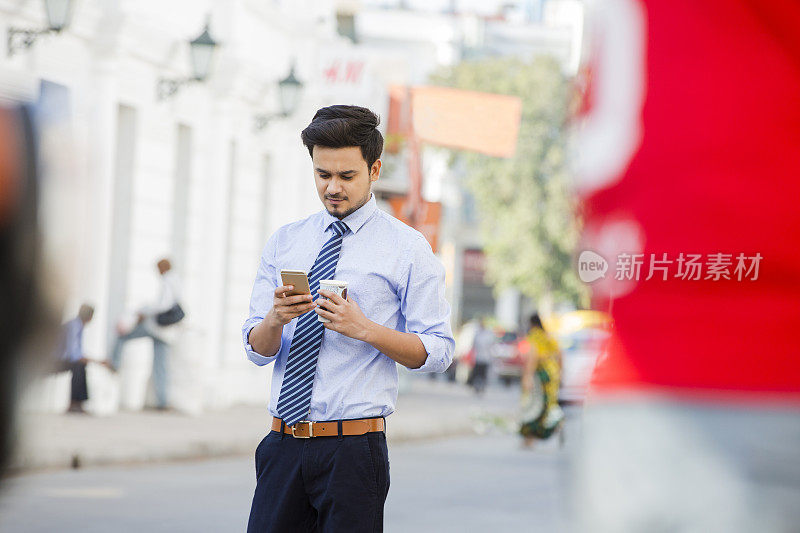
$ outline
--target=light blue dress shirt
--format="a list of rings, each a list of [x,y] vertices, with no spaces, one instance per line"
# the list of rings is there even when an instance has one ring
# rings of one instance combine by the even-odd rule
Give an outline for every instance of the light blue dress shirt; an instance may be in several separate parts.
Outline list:
[[[63,339],[62,350],[59,358],[68,362],[75,362],[83,358],[82,339],[82,334],[84,325],[80,318],[76,317],[63,325],[62,330]]]
[[[368,319],[394,330],[418,334],[426,350],[428,359],[415,372],[443,372],[451,363],[455,345],[450,324],[450,306],[445,297],[445,271],[422,234],[379,209],[374,194],[366,204],[342,220],[350,229],[343,238],[335,279],[348,282],[348,296],[357,304]],[[318,358],[308,420],[319,421],[386,416],[394,411],[398,386],[397,363],[369,344],[326,329]],[[283,326],[280,349],[274,356],[266,357],[255,352],[248,342],[249,331],[261,322],[272,307],[275,289],[281,285],[280,269],[310,270],[322,246],[334,234],[330,226],[337,219],[323,209],[305,219],[284,226],[271,236],[263,250],[251,298],[249,316],[243,327],[243,336],[247,357],[258,366],[275,363],[271,389],[270,412],[277,417],[277,405],[292,338],[298,318]]]

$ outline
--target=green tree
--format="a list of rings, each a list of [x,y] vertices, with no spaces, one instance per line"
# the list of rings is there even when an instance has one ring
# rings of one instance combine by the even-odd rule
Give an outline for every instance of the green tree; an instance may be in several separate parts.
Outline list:
[[[578,239],[578,223],[567,183],[565,125],[567,114],[569,89],[567,80],[556,61],[547,57],[538,57],[528,61],[512,58],[493,58],[464,62],[436,73],[431,80],[434,84],[468,90],[517,96],[522,99],[522,115],[516,152],[512,158],[499,158],[466,151],[453,152],[453,163],[466,170],[466,186],[475,197],[487,261],[487,281],[498,290],[513,286],[535,301],[549,296],[558,301],[567,300],[579,305],[587,303],[588,293],[575,274],[572,259]]]

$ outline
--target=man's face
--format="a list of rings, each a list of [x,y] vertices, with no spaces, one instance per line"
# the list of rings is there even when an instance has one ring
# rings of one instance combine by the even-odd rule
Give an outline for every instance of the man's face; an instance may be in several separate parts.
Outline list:
[[[359,147],[330,148],[321,146],[314,146],[312,160],[314,166],[315,182],[319,197],[328,212],[333,216],[341,220],[364,205],[370,198],[372,182],[378,179],[381,165],[381,161],[377,160],[370,169],[363,157]]]

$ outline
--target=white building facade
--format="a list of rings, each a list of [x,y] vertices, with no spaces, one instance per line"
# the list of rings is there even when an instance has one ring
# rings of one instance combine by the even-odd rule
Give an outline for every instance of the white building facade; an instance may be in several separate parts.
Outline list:
[[[298,136],[319,107],[336,103],[365,105],[387,119],[389,85],[423,84],[437,67],[458,62],[468,51],[488,51],[498,43],[523,53],[540,46],[537,36],[546,36],[544,47],[566,60],[573,55],[569,31],[494,19],[460,2],[437,13],[370,2],[328,0],[73,0],[71,24],[59,34],[42,36],[29,48],[0,54],[0,102],[35,102],[41,119],[42,181],[42,222],[51,270],[51,290],[65,302],[65,319],[73,317],[82,301],[93,304],[97,313],[83,335],[86,354],[95,359],[108,358],[119,321],[130,321],[137,308],[155,298],[158,287],[156,260],[170,257],[182,283],[182,304],[187,314],[171,352],[171,404],[189,414],[241,403],[267,404],[272,367],[254,367],[244,356],[240,335],[261,250],[272,231],[321,208],[314,185],[310,159]],[[96,364],[89,367],[90,409],[100,414],[143,407],[147,403],[152,347],[147,339],[128,342],[122,368],[116,377]],[[156,92],[160,79],[182,80],[192,76],[188,42],[200,34],[206,24],[217,46],[207,81],[183,85],[176,94],[160,100]],[[444,153],[426,148],[424,197],[461,211],[461,187],[454,187]],[[458,322],[463,250],[481,245],[472,234],[455,239],[445,228],[441,256],[448,269],[448,293]],[[0,0],[0,30],[46,27],[44,0]],[[304,87],[297,109],[287,117],[280,117],[278,82],[293,68]],[[67,404],[65,380],[56,400],[41,401],[41,389],[32,389],[27,404],[48,411]],[[402,162],[395,161],[381,176],[388,188],[406,189],[407,179]],[[544,6],[543,17],[564,20],[572,11]],[[513,314],[515,297],[498,303],[498,315]],[[341,34],[350,17],[356,42]],[[566,8],[575,0],[550,1]],[[260,130],[257,117],[270,118]]]
[[[182,281],[182,305],[188,312],[171,352],[171,403],[178,409],[193,413],[243,402],[267,404],[271,367],[257,368],[245,359],[240,335],[261,250],[269,235],[280,226],[320,209],[308,154],[298,135],[318,107],[332,102],[318,73],[321,51],[340,46],[343,39],[336,34],[334,4],[325,1],[203,0],[75,0],[71,25],[58,35],[44,35],[30,48],[0,55],[0,102],[40,102],[47,126],[42,128],[44,233],[49,245],[53,284],[65,287],[65,319],[73,316],[82,301],[95,305],[95,317],[84,333],[84,351],[95,359],[107,358],[119,320],[128,320],[138,307],[154,299],[159,288],[155,261],[168,256]],[[91,401],[87,407],[101,414],[145,406],[153,349],[147,339],[129,341],[120,373],[116,376],[93,364],[89,372]],[[187,84],[168,99],[157,98],[158,79],[183,79],[190,76],[189,43],[206,25],[218,45],[207,81]],[[0,29],[46,27],[42,0],[0,0]],[[278,114],[278,83],[293,67],[305,87],[296,111],[286,118],[273,117],[262,130],[255,129],[256,117]],[[380,102],[378,86],[362,99]]]

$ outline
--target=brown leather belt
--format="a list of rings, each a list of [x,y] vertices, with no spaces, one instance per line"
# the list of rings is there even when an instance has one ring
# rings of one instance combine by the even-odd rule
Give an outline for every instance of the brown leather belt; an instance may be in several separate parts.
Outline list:
[[[371,432],[381,432],[385,430],[384,418],[369,418],[365,419],[323,422],[314,422],[304,421],[298,422],[293,426],[285,426],[284,432],[296,438],[305,438],[329,436],[339,436],[339,425],[341,422],[341,434],[345,436],[362,435]],[[273,417],[271,430],[281,432],[282,420],[279,418]]]

